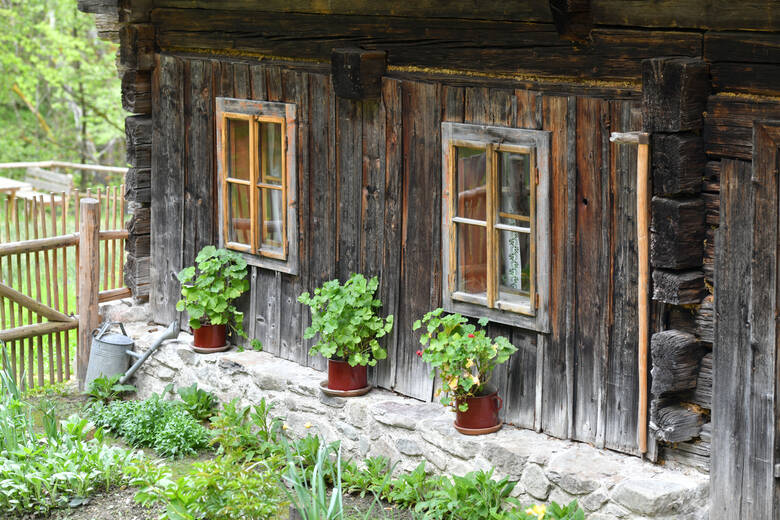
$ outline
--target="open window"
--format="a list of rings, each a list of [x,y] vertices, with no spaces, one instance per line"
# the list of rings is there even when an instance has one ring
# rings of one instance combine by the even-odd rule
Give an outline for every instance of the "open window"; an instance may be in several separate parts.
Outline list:
[[[291,104],[223,98],[217,98],[217,141],[219,188],[220,243],[223,247],[241,252],[250,264],[296,275],[298,266],[297,249],[295,151],[296,119],[295,106]]]
[[[443,306],[450,311],[543,332],[549,329],[548,312],[550,277],[549,168],[549,132],[465,124],[442,123],[443,181],[442,214]]]

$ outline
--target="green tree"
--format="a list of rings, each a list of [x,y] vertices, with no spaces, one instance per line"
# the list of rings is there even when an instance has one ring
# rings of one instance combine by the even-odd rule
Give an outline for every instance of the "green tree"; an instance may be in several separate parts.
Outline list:
[[[76,0],[0,0],[0,19],[3,23],[0,29],[0,131],[0,162],[51,159],[107,164],[124,165],[123,117],[120,99],[120,84],[115,67],[116,45],[99,39],[93,17],[77,10]]]

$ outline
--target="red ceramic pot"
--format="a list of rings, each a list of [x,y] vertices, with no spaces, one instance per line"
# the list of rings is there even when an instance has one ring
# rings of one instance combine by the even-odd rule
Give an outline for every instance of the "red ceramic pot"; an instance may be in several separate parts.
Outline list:
[[[226,325],[223,324],[219,325],[203,325],[199,328],[193,329],[194,341],[193,340],[194,346],[201,348],[222,348],[226,343]]]
[[[364,365],[350,366],[348,362],[328,359],[328,388],[334,390],[340,390],[345,391],[362,389],[368,385],[367,378],[367,366]]]
[[[500,424],[499,411],[503,404],[502,399],[497,395],[497,391],[493,389],[489,389],[487,395],[465,398],[463,401],[459,400],[458,405],[464,402],[468,404],[468,409],[464,412],[457,410],[455,425],[460,428],[468,430],[484,430],[491,429]]]

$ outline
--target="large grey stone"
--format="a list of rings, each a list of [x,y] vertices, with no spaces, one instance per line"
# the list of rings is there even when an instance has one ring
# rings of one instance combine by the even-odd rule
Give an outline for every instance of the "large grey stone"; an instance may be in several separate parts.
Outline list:
[[[595,491],[579,499],[579,504],[587,511],[598,511],[609,499],[609,497],[603,488]]]
[[[661,479],[631,478],[617,485],[612,493],[612,498],[618,503],[635,513],[648,514],[661,514],[679,511],[684,500],[689,494],[690,489],[680,483]]]
[[[523,471],[520,481],[522,485],[525,489],[526,493],[538,500],[547,500],[552,484],[547,478],[542,468],[535,464],[528,464]]]
[[[523,468],[528,460],[528,454],[526,449],[520,444],[513,442],[495,442],[487,441],[481,454],[495,466],[497,470],[517,480],[523,472]]]
[[[400,453],[409,456],[417,456],[422,455],[422,450],[418,442],[411,439],[404,438],[400,438],[395,441],[396,447]]]
[[[377,421],[388,426],[402,428],[410,430],[415,430],[420,422],[422,422],[429,414],[430,407],[423,405],[419,405],[394,401],[385,401],[377,404],[373,410],[373,418]]]
[[[472,459],[476,457],[481,448],[480,443],[457,432],[452,423],[452,419],[447,417],[424,421],[419,430],[421,433],[423,440],[456,457],[463,459]]]

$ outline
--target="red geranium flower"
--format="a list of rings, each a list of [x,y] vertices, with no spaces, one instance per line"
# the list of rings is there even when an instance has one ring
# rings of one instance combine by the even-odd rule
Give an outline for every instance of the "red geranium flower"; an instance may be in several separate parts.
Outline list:
[[[418,357],[422,357],[422,352],[423,354],[422,350],[418,350],[417,349],[416,354]]]
[[[468,336],[469,338],[473,338],[476,336],[472,333],[469,333]]]

